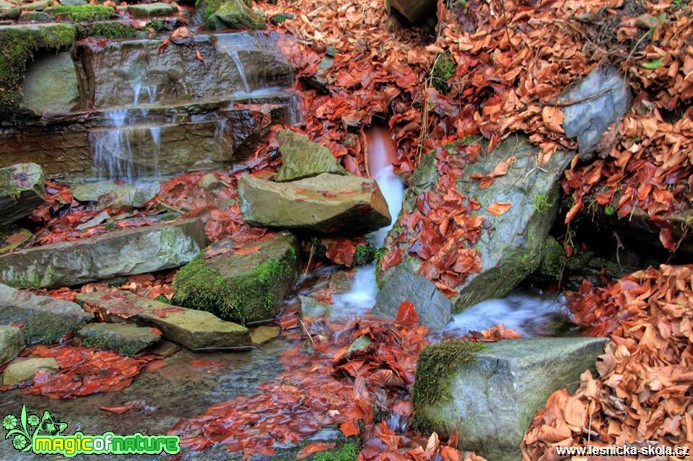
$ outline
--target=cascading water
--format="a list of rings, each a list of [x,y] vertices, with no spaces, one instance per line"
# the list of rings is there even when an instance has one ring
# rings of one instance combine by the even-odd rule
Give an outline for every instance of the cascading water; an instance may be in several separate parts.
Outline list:
[[[245,93],[249,94],[251,91],[247,78],[243,64],[238,53],[238,50],[234,49],[228,49],[227,52],[235,64],[242,82],[244,86]]]
[[[394,172],[392,163],[395,148],[386,130],[374,129],[369,133],[367,149],[369,172],[376,181],[386,200],[392,220],[390,224],[366,236],[370,244],[376,248],[382,246],[387,235],[399,215],[402,205],[404,194],[404,186],[402,181]],[[377,285],[375,275],[375,265],[371,264],[358,269],[355,273],[350,291],[333,297],[333,307],[331,315],[335,317],[357,315],[371,309],[375,304],[377,293]]]

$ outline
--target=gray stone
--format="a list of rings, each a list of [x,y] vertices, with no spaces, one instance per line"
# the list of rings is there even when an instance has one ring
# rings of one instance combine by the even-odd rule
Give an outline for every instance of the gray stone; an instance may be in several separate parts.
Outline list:
[[[565,116],[563,126],[566,136],[570,138],[577,138],[581,160],[587,160],[595,150],[602,136],[609,126],[620,120],[629,111],[631,96],[626,78],[615,67],[595,68],[589,75],[559,98],[560,103],[566,104],[562,109]]]
[[[13,386],[21,382],[28,381],[33,379],[37,371],[44,370],[52,372],[56,372],[59,368],[57,360],[52,357],[46,358],[32,358],[15,361],[6,368],[3,374],[3,386]]]
[[[274,325],[269,326],[261,326],[254,329],[251,333],[251,340],[254,345],[261,345],[266,343],[276,338],[280,335],[281,331],[281,327]]]
[[[331,309],[329,305],[322,303],[314,298],[309,296],[299,295],[298,297],[301,309],[301,315],[304,317],[318,317],[329,314]]]
[[[60,4],[64,6],[77,6],[89,4],[86,0],[60,0]]]
[[[200,254],[189,264],[179,270],[173,281],[174,296],[172,302],[186,307],[208,311],[224,319],[245,323],[271,320],[275,318],[286,294],[298,276],[299,265],[297,239],[291,234],[282,233],[256,244],[252,243],[237,250],[230,247],[225,251],[216,252],[231,242],[222,240]],[[207,258],[207,253],[218,253]]]
[[[245,350],[252,346],[249,330],[240,325],[222,320],[210,313],[172,305],[143,298],[126,291],[119,290],[107,293],[80,293],[75,300],[87,309],[98,310],[108,321],[134,321],[140,324],[155,326],[161,330],[164,338],[177,343],[193,351],[202,350]]]
[[[442,294],[431,281],[424,277],[413,273],[402,267],[398,267],[378,293],[373,310],[373,314],[395,319],[402,301],[409,301],[414,304],[421,324],[427,326],[434,332],[442,330],[452,320],[452,304],[449,299]]]
[[[231,187],[227,183],[219,179],[212,173],[207,173],[196,183],[201,187],[206,190],[217,190],[226,188]]]
[[[239,195],[241,212],[247,223],[257,226],[307,230],[328,234],[361,235],[388,225],[391,221],[387,203],[375,180],[356,176],[343,176],[331,174],[322,174],[315,177],[284,183],[279,183],[261,179],[248,175],[242,176],[239,181]]]
[[[21,106],[33,112],[37,115],[48,114],[66,114],[72,112],[79,102],[79,86],[75,65],[69,52],[65,51],[57,54],[50,53],[39,56],[29,65],[24,79],[23,96]]]
[[[0,325],[0,365],[16,357],[21,352],[25,345],[25,342],[19,328],[7,325]]]
[[[123,355],[133,355],[154,344],[159,341],[161,335],[150,328],[146,327],[141,327],[131,324],[105,323],[98,323],[86,325],[79,330],[78,335],[82,340],[83,345],[87,347],[96,347],[100,349],[111,350],[115,351]]]
[[[34,163],[22,163],[13,165],[0,169],[0,227],[5,227],[28,216],[32,210],[44,202],[44,190],[43,173],[41,167]]]
[[[323,173],[346,175],[347,171],[339,165],[338,161],[327,148],[310,140],[308,136],[284,129],[279,132],[277,138],[282,159],[282,165],[273,179],[278,182],[291,181],[316,176]]]
[[[461,341],[448,341],[438,345],[430,346],[421,354],[417,368],[417,379],[414,385],[413,403],[417,418],[425,420],[442,438],[450,436],[455,430],[459,430],[459,447],[465,450],[473,450],[488,459],[496,461],[518,461],[522,459],[520,444],[535,412],[545,405],[547,399],[554,391],[566,388],[576,389],[583,371],[593,369],[597,356],[603,353],[607,338],[543,338],[535,339],[503,340],[485,345],[485,349],[477,353],[474,362],[453,367],[451,375],[438,377],[438,389],[432,395],[422,382],[429,381],[419,377],[420,370],[430,368],[430,360],[442,358],[428,350],[432,348],[465,348]]]
[[[452,298],[453,312],[458,312],[467,307],[488,299],[504,297],[540,265],[544,251],[543,247],[556,215],[558,206],[560,180],[570,159],[569,155],[561,151],[554,153],[545,165],[538,165],[538,150],[523,136],[511,136],[492,152],[482,149],[478,161],[465,167],[463,176],[456,185],[462,196],[474,198],[480,205],[480,209],[471,213],[484,219],[480,240],[473,246],[481,260],[481,269],[479,273],[470,273],[455,289],[460,293]],[[411,186],[404,198],[403,212],[410,213],[415,209],[418,195],[436,187],[438,176],[434,157],[430,154],[424,158],[412,177]],[[410,234],[403,239],[406,243],[397,243],[401,233],[408,231],[396,225],[390,233],[386,242],[386,252],[398,244],[404,255],[410,255],[397,266],[417,275],[423,261],[410,253],[411,245],[418,240]],[[482,189],[479,180],[470,178],[473,174],[489,175],[501,161],[505,161],[512,156],[516,158],[505,175],[496,177],[488,188]],[[390,280],[396,268],[392,268],[377,274],[385,292],[393,289],[388,286],[396,282]],[[495,202],[509,203],[512,208],[498,217],[487,210]],[[382,298],[383,303],[377,307],[391,314],[398,308],[386,298]]]
[[[97,208],[100,210],[108,207],[112,209],[119,209],[125,207],[141,208],[159,192],[160,188],[160,183],[155,181],[140,181],[130,184],[117,184],[112,181],[98,181],[98,182],[79,184],[72,187],[73,198],[81,202],[94,201],[98,201]]]
[[[175,14],[177,12],[177,8],[170,4],[157,2],[155,3],[144,4],[128,5],[128,11],[130,12],[136,17],[142,18],[147,17],[163,16]]]
[[[22,22],[41,22],[46,23],[54,21],[55,18],[50,14],[43,11],[28,11],[21,15]]]
[[[69,286],[122,275],[130,275],[151,272],[178,267],[192,260],[206,244],[204,225],[199,219],[193,219],[167,223],[149,227],[116,231],[99,236],[16,251],[10,254],[0,256],[0,281],[10,285],[21,287],[38,287],[43,288]]]
[[[6,285],[0,284],[0,323],[8,324],[13,323],[22,324],[21,334],[28,344],[41,342],[46,343],[57,343],[65,335],[75,331],[83,324],[92,319],[92,316],[83,311],[77,304],[71,302],[33,294],[27,291],[17,290]]]

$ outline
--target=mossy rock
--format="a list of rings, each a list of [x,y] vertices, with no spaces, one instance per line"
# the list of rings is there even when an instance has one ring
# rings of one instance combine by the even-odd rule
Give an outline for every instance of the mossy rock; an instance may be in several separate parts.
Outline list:
[[[219,7],[207,18],[207,27],[213,30],[234,29],[261,29],[265,28],[265,23],[263,17],[256,12],[243,0],[227,0],[219,5]],[[205,17],[210,10],[211,5],[217,2],[210,2],[205,10]]]
[[[68,6],[63,5],[47,9],[46,12],[56,17],[66,18],[72,21],[77,22],[91,21],[108,19],[115,16],[115,10],[111,7],[103,5],[82,5]]]
[[[120,22],[114,21],[105,21],[103,22],[95,22],[79,24],[76,25],[77,31],[77,39],[80,39],[88,37],[100,37],[117,39],[120,38],[130,38],[138,36],[138,30],[131,26],[127,26]]]
[[[21,90],[26,71],[27,61],[33,57],[37,51],[42,49],[55,50],[72,46],[76,38],[76,30],[73,24],[43,24],[41,25],[16,25],[0,27],[0,117],[13,116],[22,99]]]
[[[101,350],[108,350],[115,351],[123,355],[134,355],[159,341],[161,335],[151,328],[138,326],[133,324],[98,323],[86,325],[80,329],[78,334],[82,339],[82,344],[87,347],[95,347]]]
[[[457,68],[457,64],[452,57],[449,52],[447,52],[438,56],[431,71],[431,84],[439,91],[445,94],[449,92],[451,88],[448,83],[449,79],[453,76]]]
[[[282,233],[276,237],[254,245],[250,245],[234,252],[223,253],[209,258],[205,258],[206,251],[201,252],[196,258],[178,272],[173,282],[174,296],[172,300],[174,304],[210,312],[223,319],[244,323],[254,322],[272,319],[277,315],[279,306],[298,275],[297,240],[292,234]]]
[[[158,2],[157,3],[130,5],[127,10],[132,13],[136,17],[141,18],[170,15],[177,13],[177,9],[174,5]]]
[[[553,280],[558,280],[560,277],[566,262],[565,254],[562,246],[554,237],[548,236],[544,244],[544,249],[542,261],[535,275]]]

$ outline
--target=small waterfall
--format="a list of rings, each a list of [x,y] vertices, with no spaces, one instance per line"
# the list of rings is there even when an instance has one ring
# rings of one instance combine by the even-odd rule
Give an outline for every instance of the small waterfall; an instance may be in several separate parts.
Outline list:
[[[369,171],[376,181],[386,200],[392,220],[389,225],[367,235],[369,242],[375,247],[381,247],[388,233],[396,221],[401,210],[404,194],[404,186],[401,180],[395,173],[392,164],[395,148],[386,130],[378,129],[373,129],[369,137],[368,148],[368,159]],[[333,316],[351,315],[363,313],[372,308],[375,304],[377,293],[377,286],[375,274],[375,263],[356,270],[350,291],[333,297],[334,305]]]
[[[213,143],[216,147],[216,151],[218,155],[222,156],[225,141],[224,138],[228,123],[228,119],[222,115],[219,115],[219,117],[213,138]]]
[[[251,91],[243,65],[238,54],[238,50],[232,48],[227,50],[228,55],[229,55],[235,64],[238,71],[240,77],[244,86],[245,93],[249,94]]]

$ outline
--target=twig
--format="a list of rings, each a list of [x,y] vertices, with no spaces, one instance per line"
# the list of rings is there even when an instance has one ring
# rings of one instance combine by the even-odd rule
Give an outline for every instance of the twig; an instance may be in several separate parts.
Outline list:
[[[299,317],[298,321],[299,323],[302,327],[307,336],[310,341],[313,348],[314,350],[315,348],[315,342],[308,330],[304,322]]]
[[[545,103],[542,105],[546,106],[561,107],[565,107],[574,105],[591,100],[596,99],[606,94],[611,92],[612,90],[611,88],[607,88],[591,95],[582,98],[570,100],[562,102],[561,101]]]

